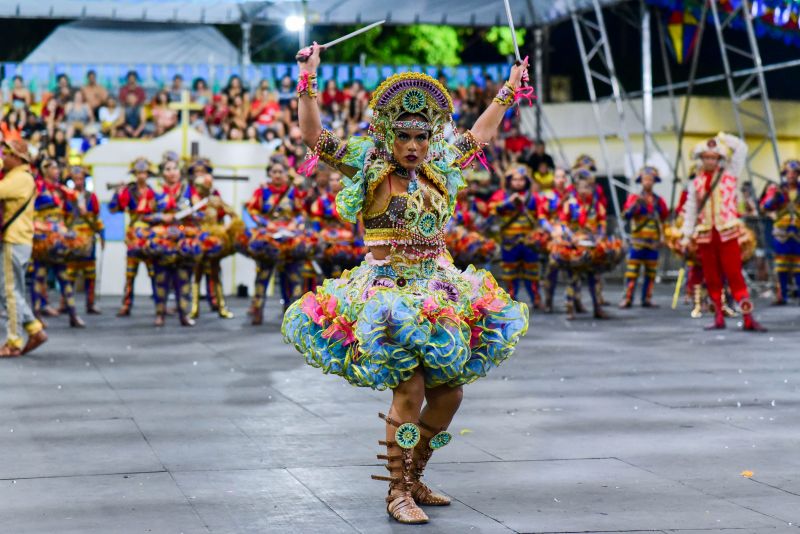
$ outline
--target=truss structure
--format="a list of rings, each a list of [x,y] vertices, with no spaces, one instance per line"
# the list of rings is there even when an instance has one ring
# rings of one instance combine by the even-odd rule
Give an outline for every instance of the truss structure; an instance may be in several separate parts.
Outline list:
[[[771,182],[775,177],[767,177],[754,172],[751,165],[752,160],[765,148],[771,149],[777,176],[781,166],[773,114],[770,105],[764,74],[764,69],[754,29],[750,0],[740,0],[739,6],[728,14],[720,13],[716,0],[709,0],[709,5],[720,49],[725,78],[734,112],[734,117],[739,136],[743,139],[745,135],[743,117],[750,118],[755,128],[751,137],[758,141],[749,152],[746,166],[749,180],[757,176]],[[748,39],[748,49],[743,49],[732,45],[726,40],[732,24],[737,17],[741,17]],[[743,58],[752,65],[748,74],[741,83],[736,83],[731,67],[731,58],[735,56]],[[760,102],[760,112],[755,112],[745,107],[743,103],[756,100]],[[724,19],[720,15],[727,15]]]

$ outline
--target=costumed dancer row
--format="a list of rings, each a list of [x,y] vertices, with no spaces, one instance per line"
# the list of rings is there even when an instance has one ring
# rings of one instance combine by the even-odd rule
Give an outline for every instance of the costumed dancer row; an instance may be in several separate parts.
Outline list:
[[[159,166],[162,180],[154,187],[147,183],[148,178],[156,175],[150,162],[140,157],[131,164],[131,173],[135,176],[136,182],[121,185],[115,193],[110,204],[111,211],[126,211],[130,217],[126,233],[127,261],[126,285],[120,316],[130,315],[133,298],[133,285],[139,264],[144,262],[151,279],[157,326],[164,325],[170,293],[174,294],[179,320],[183,326],[193,326],[200,312],[200,281],[206,276],[206,293],[211,309],[224,318],[234,317],[226,307],[221,281],[220,262],[224,257],[233,253],[237,235],[242,232],[243,225],[232,208],[224,203],[213,186],[212,166],[207,160],[199,159],[191,163],[186,170],[187,180],[183,179],[177,154],[168,151]],[[230,216],[230,222],[225,224],[225,216]]]

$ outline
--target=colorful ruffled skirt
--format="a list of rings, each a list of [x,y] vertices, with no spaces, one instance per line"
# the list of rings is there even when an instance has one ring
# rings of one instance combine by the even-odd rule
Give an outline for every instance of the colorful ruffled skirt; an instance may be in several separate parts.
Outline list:
[[[469,266],[465,271],[457,270],[449,256],[415,262],[374,260],[369,253],[366,260],[337,279],[328,279],[314,292],[307,293],[286,310],[282,327],[283,338],[298,350],[310,365],[343,377],[353,385],[378,389],[392,389],[412,377],[419,366],[424,369],[426,387],[457,386],[473,382],[510,357],[528,327],[528,309],[526,304],[514,301],[502,290],[489,272]]]

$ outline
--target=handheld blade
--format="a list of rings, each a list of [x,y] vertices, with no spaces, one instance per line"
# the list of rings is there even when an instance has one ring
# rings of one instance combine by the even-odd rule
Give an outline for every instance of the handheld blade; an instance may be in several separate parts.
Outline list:
[[[517,40],[510,4],[510,0],[504,0],[504,3],[508,21],[509,28],[510,28],[513,45],[514,47],[516,60],[521,63],[522,61]]]
[[[385,23],[387,20],[381,20],[363,27],[355,31],[326,43],[319,46],[323,50],[330,48],[342,42],[352,38],[368,31]],[[306,47],[299,51],[296,57],[297,61],[305,62],[311,54],[311,47]]]

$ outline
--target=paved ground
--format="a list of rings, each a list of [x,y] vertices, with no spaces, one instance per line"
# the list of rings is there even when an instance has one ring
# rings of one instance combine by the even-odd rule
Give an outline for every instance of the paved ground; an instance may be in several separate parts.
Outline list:
[[[52,342],[29,357],[0,362],[0,530],[4,533],[232,533],[445,532],[449,533],[570,532],[702,532],[765,533],[796,532],[800,519],[800,366],[798,349],[800,308],[762,309],[762,319],[774,329],[767,335],[748,335],[732,329],[720,335],[703,332],[685,309],[613,311],[617,319],[600,324],[585,318],[569,324],[560,316],[535,316],[516,357],[482,381],[467,387],[463,407],[452,428],[457,439],[434,457],[428,481],[456,499],[451,507],[429,511],[433,522],[420,528],[394,525],[383,512],[384,485],[368,477],[382,471],[374,457],[382,427],[376,413],[387,406],[389,394],[357,389],[307,366],[280,341],[277,310],[269,309],[269,323],[258,329],[243,325],[245,301],[233,300],[238,319],[223,321],[207,316],[195,330],[179,329],[174,318],[166,329],[153,330],[147,301],[140,299],[135,316],[124,321],[108,315],[89,319],[90,329],[70,332],[62,318],[50,321]],[[103,301],[110,312],[117,299]]]

